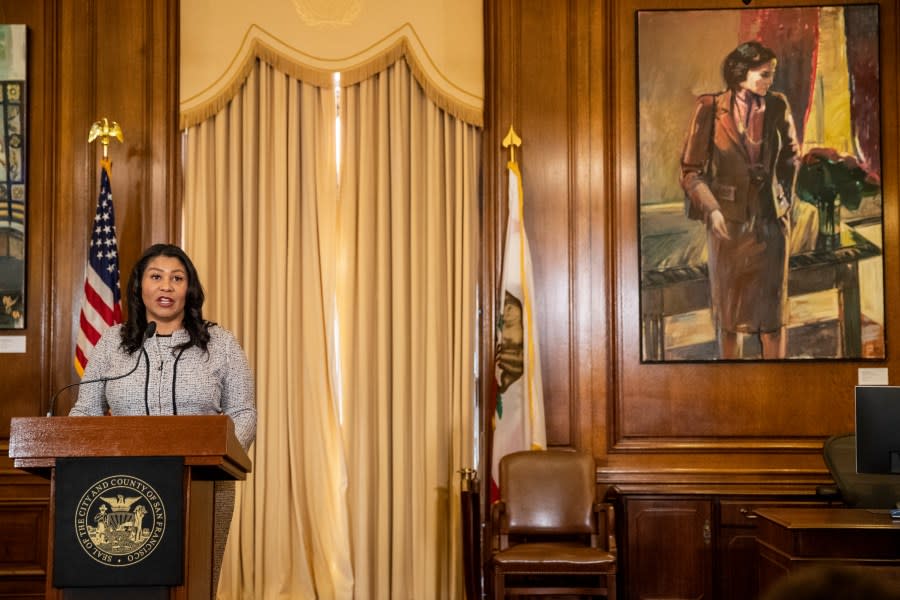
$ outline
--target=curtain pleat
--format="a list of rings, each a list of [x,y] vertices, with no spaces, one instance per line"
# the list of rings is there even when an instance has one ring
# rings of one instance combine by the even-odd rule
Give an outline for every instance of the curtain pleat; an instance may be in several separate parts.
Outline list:
[[[202,275],[207,294],[206,316],[233,330],[247,350],[256,378],[259,415],[257,442],[252,449],[253,472],[240,489],[219,589],[219,598],[352,598],[352,584],[345,492],[346,475],[340,429],[330,374],[333,309],[333,266],[336,199],[334,129],[335,112],[332,92],[294,80],[263,63],[257,63],[241,92],[219,114],[186,131],[184,244]]]
[[[339,216],[341,270],[337,283],[338,312],[341,329],[341,383],[349,483],[350,530],[357,598],[463,598],[461,561],[458,470],[472,465],[476,292],[479,135],[476,129],[448,115],[429,101],[402,59],[384,71],[360,83],[342,89],[343,104],[341,198]]]

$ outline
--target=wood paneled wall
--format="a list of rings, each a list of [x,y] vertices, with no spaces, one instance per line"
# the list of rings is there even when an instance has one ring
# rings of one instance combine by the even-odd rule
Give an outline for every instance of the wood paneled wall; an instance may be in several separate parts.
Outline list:
[[[728,363],[641,363],[640,334],[637,179],[635,11],[640,9],[745,8],[743,0],[573,0],[561,3],[532,0],[498,0],[486,3],[486,26],[485,229],[484,338],[493,341],[500,254],[504,237],[507,151],[500,144],[512,124],[524,142],[517,154],[524,180],[525,220],[533,254],[549,445],[591,448],[598,461],[600,482],[624,489],[660,485],[695,489],[701,485],[793,486],[811,491],[816,483],[829,480],[820,453],[824,438],[853,428],[853,391],[859,367],[888,367],[892,384],[900,383],[900,356],[891,341],[900,339],[900,319],[892,309],[900,300],[898,273],[897,88],[897,0],[876,2],[880,5],[886,319],[887,359],[883,361],[799,361]],[[752,0],[752,8],[819,3]],[[490,374],[490,343],[485,344],[482,369]]]
[[[0,354],[0,532],[0,597],[43,597],[48,486],[45,481],[14,471],[7,456],[10,418],[45,414],[52,392],[78,379],[73,364],[75,333],[89,236],[98,194],[100,145],[86,142],[90,125],[103,116],[119,122],[124,132],[124,143],[112,142],[109,153],[113,163],[112,186],[120,253],[120,267],[124,280],[143,248],[156,241],[176,241],[180,224],[177,216],[179,145],[177,130],[179,0],[87,0],[79,3],[60,0],[4,0],[0,5],[0,23],[28,25],[28,73],[27,138],[28,174],[26,272],[26,329],[0,331],[1,336],[25,336],[26,350],[24,354]],[[75,394],[62,394],[56,408],[57,414],[67,414]]]
[[[897,136],[898,0],[880,0],[881,35],[885,277],[888,359],[874,362],[822,361],[731,364],[646,364],[639,361],[634,11],[641,8],[743,8],[743,0],[489,0],[486,4],[486,107],[484,185],[483,373],[490,373],[505,211],[507,154],[499,144],[512,124],[525,142],[518,155],[524,179],[526,218],[534,259],[550,445],[591,449],[598,461],[600,483],[635,489],[650,485],[695,491],[702,486],[756,486],[808,488],[827,479],[818,449],[826,435],[852,428],[852,390],[859,367],[888,367],[895,379],[900,360],[890,340],[900,340],[900,318],[890,310],[900,301]],[[0,532],[0,594],[40,598],[45,549],[28,543],[46,537],[46,483],[14,472],[5,454],[11,416],[44,414],[52,392],[77,379],[71,362],[89,228],[96,199],[100,148],[86,143],[89,124],[104,115],[121,123],[126,143],[112,145],[113,184],[123,276],[148,243],[178,239],[178,141],[177,136],[178,0],[85,0],[5,0],[0,6],[0,22],[29,25],[27,324],[25,331],[2,331],[0,335],[25,335],[26,353],[0,355]],[[781,6],[786,2],[752,0],[752,7]],[[66,413],[73,398],[64,395],[57,412]],[[485,398],[490,395],[489,377],[482,377]]]

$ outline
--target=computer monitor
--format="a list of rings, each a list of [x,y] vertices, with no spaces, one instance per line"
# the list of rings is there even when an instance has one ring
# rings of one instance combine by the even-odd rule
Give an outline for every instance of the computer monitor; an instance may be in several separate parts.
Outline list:
[[[900,386],[857,386],[855,396],[856,442],[857,473],[888,474],[900,474]]]

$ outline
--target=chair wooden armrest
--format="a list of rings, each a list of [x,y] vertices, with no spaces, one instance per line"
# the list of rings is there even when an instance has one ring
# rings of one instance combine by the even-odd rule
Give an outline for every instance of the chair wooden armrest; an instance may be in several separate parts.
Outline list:
[[[606,539],[602,547],[610,553],[615,555],[617,551],[615,531],[615,510],[613,505],[609,503],[598,502],[594,504],[594,511],[597,519],[598,535],[604,535]]]
[[[506,511],[506,504],[501,500],[497,500],[491,506],[491,518],[492,550],[495,552],[508,547],[508,536],[505,534],[501,534],[501,527]]]

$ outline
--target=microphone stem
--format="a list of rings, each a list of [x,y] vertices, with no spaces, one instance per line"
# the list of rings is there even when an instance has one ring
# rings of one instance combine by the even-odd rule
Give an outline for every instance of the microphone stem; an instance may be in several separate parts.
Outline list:
[[[135,372],[140,363],[141,353],[138,353],[138,358],[131,370],[124,374],[118,376],[107,378],[99,378],[77,382],[67,385],[60,389],[53,395],[49,404],[46,416],[50,417],[54,416],[54,411],[56,400],[61,393],[69,388],[86,384],[118,380],[128,376]],[[155,321],[150,321],[148,324],[142,337],[140,348],[143,349],[146,340],[155,335],[157,326]]]

